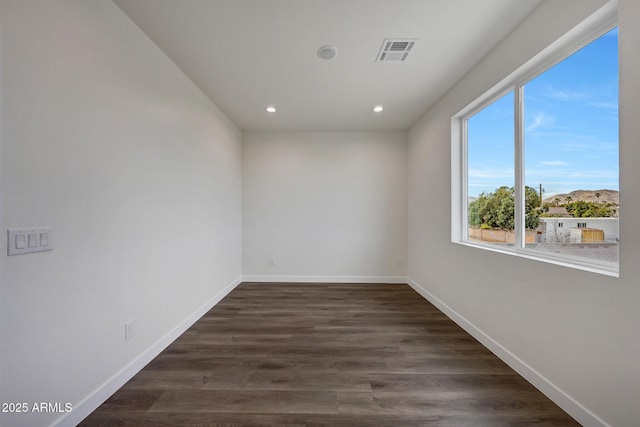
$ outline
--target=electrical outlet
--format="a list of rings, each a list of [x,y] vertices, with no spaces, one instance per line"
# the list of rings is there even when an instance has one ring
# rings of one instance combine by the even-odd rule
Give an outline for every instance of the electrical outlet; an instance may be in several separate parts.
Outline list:
[[[135,319],[133,319],[125,323],[125,340],[128,340],[132,338],[135,334]]]
[[[404,265],[404,263],[402,259],[398,258],[396,263],[397,267],[403,267]]]
[[[271,266],[275,266],[276,264],[276,259],[274,257],[270,257],[272,258],[269,258],[269,263]]]

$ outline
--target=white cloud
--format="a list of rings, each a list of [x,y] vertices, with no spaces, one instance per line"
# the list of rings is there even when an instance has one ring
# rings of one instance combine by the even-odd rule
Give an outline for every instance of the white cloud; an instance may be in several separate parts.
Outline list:
[[[514,169],[477,169],[469,168],[468,171],[468,178],[493,178],[514,178]]]
[[[618,179],[620,173],[616,170],[590,170],[592,171],[585,172],[579,171],[572,173],[568,175],[569,178],[578,179],[582,178],[595,179],[595,178],[602,179],[610,179],[608,180]]]
[[[549,125],[549,124],[553,123],[554,119],[552,116],[549,116],[542,112],[535,115],[533,119],[533,122],[528,125],[525,129],[527,132],[531,132],[540,127]]]
[[[617,142],[610,143],[606,142],[596,142],[584,143],[563,143],[558,145],[558,149],[561,149],[566,152],[575,152],[577,151],[582,152],[586,155],[584,156],[593,157],[595,152],[604,153],[618,153],[618,146]]]
[[[549,84],[544,84],[540,86],[539,91],[536,91],[537,95],[545,98],[549,98],[562,101],[568,101],[583,100],[590,97],[590,93],[586,90],[576,90],[560,89],[556,88]]]
[[[589,105],[595,108],[610,110],[618,112],[618,103],[614,102],[598,101],[593,101],[595,102],[590,102]]]
[[[585,91],[573,91],[554,89],[550,87],[547,96],[553,99],[564,101],[582,100],[589,97],[589,94]]]
[[[569,163],[562,161],[543,161],[539,164],[546,166],[568,166],[569,164]]]

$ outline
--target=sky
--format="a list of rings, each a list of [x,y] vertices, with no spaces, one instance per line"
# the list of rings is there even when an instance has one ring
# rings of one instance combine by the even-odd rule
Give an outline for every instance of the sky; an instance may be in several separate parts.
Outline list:
[[[619,189],[618,120],[618,30],[615,28],[561,62],[524,84],[525,185],[538,188],[541,183],[544,190],[544,198],[577,190]],[[509,93],[468,119],[468,195],[473,196],[494,191],[498,186],[514,186],[514,123],[513,91]]]

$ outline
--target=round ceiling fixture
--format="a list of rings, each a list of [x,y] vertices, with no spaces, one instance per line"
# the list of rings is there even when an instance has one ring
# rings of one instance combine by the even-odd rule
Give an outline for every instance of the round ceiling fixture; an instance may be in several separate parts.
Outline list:
[[[274,113],[276,112],[276,108],[272,106],[268,106],[267,108],[266,106],[266,111],[270,113]]]
[[[327,60],[333,59],[338,53],[338,49],[335,46],[331,45],[325,45],[319,48],[317,53],[320,58]]]
[[[376,105],[373,109],[374,112],[379,113],[383,111],[384,110],[383,106],[379,105]]]

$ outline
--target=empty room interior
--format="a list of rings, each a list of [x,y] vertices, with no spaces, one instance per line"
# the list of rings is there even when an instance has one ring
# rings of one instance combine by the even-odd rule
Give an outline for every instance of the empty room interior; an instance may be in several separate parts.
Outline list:
[[[636,426],[640,424],[640,261],[640,168],[640,85],[640,3],[636,0],[90,0],[0,0],[0,219],[8,246],[0,258],[0,425],[5,426],[204,425],[549,425]],[[574,224],[547,211],[549,206],[569,213],[579,200],[570,190],[598,190],[584,205],[601,212]],[[498,220],[507,214],[511,226],[491,226],[487,215],[473,223],[480,201],[505,193],[512,204],[499,206]],[[509,141],[503,148],[481,142],[484,135]],[[610,62],[615,68],[604,82],[596,81]],[[590,65],[571,65],[581,55],[592,55]],[[621,195],[621,202],[605,199],[604,188]],[[572,229],[555,242],[563,220]],[[502,232],[503,242],[481,237]]]

